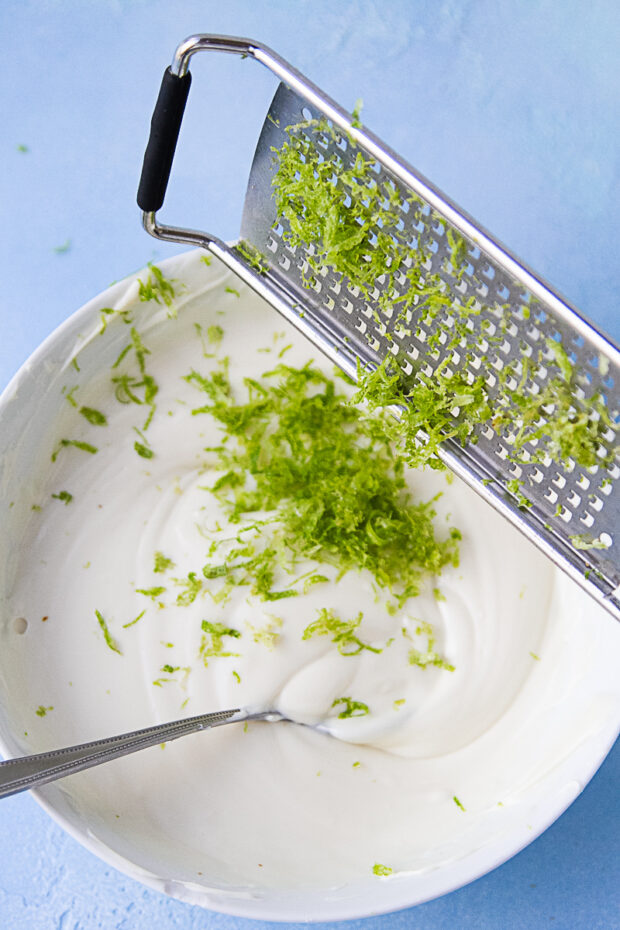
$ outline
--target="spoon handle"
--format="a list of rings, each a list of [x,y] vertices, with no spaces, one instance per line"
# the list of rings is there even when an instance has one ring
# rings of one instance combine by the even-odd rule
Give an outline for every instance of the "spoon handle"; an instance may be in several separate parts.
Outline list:
[[[166,741],[171,741],[188,734],[230,723],[247,720],[274,719],[274,714],[252,713],[238,708],[205,714],[153,726],[128,733],[57,750],[11,759],[0,763],[0,798],[33,788],[102,763]]]

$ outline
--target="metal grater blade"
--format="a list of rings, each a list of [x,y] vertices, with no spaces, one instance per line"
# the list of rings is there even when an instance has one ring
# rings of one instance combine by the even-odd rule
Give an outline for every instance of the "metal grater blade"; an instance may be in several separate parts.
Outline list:
[[[435,202],[414,210],[407,204],[411,190],[384,166],[377,163],[377,178],[390,179],[402,195],[401,221],[390,232],[403,244],[417,243],[431,253],[427,271],[441,275],[448,297],[445,311],[427,325],[423,306],[417,308],[416,326],[401,338],[354,284],[327,267],[321,269],[311,288],[304,281],[308,271],[307,257],[286,243],[287,222],[277,215],[272,182],[278,165],[273,150],[281,147],[290,132],[318,146],[325,157],[338,156],[346,168],[352,165],[361,147],[344,133],[315,135],[306,125],[323,114],[282,83],[277,91],[262,130],[251,171],[242,220],[241,237],[259,251],[269,265],[269,275],[303,313],[299,326],[316,342],[317,330],[336,347],[342,367],[350,373],[354,357],[371,367],[397,349],[402,368],[408,376],[423,364],[428,375],[446,356],[440,349],[431,360],[426,343],[433,329],[451,330],[451,303],[474,297],[482,309],[471,331],[471,339],[479,345],[478,366],[471,371],[473,377],[484,373],[491,398],[499,370],[520,355],[542,352],[550,361],[554,358],[545,340],[558,340],[580,372],[584,397],[602,390],[611,416],[617,419],[620,402],[620,365],[618,351],[567,305],[558,308],[530,290],[514,275],[510,275],[479,242],[488,235],[467,236],[467,269],[458,277],[450,273],[448,228],[455,228]],[[617,459],[612,465],[583,468],[573,461],[514,464],[508,459],[510,438],[485,425],[476,430],[475,442],[463,447],[452,439],[445,442],[443,458],[564,568],[581,581],[590,581],[615,611],[620,610],[617,590],[620,583],[620,546],[613,543],[620,513],[619,469]],[[586,535],[609,542],[606,549],[577,550],[571,537]],[[519,496],[506,487],[516,477],[532,507],[519,507]],[[502,319],[504,339],[499,347],[487,347],[487,336],[498,331]],[[537,391],[548,368],[542,367],[527,388]],[[611,428],[604,437],[611,448],[616,438]],[[373,296],[378,297],[382,286],[379,279]],[[460,361],[450,350],[452,366]]]
[[[518,464],[510,453],[516,439],[509,423],[494,429],[492,419],[480,423],[465,444],[446,438],[439,451],[442,460],[613,615],[620,620],[620,540],[615,540],[620,512],[620,462],[616,437],[620,423],[620,351],[543,281],[381,141],[270,48],[251,39],[207,34],[192,36],[180,44],[164,77],[153,117],[138,195],[145,229],[156,238],[201,246],[213,253],[353,378],[359,363],[372,370],[390,356],[410,383],[432,378],[441,364],[471,379],[482,377],[490,405],[500,408],[499,384],[513,377],[523,396],[533,397],[556,386],[560,355],[571,370],[567,421],[573,429],[573,413],[598,395],[603,408],[596,431],[596,464],[585,467],[566,454],[552,457],[545,450],[544,437],[523,446]],[[422,300],[412,305],[408,327],[402,328],[386,306],[386,275],[379,274],[367,292],[326,264],[312,245],[295,250],[287,239],[290,229],[276,213],[273,184],[277,166],[274,154],[291,135],[321,157],[350,168],[360,150],[371,163],[378,184],[391,187],[399,213],[386,230],[393,241],[408,248],[423,272],[440,281],[441,297],[432,313]],[[163,203],[190,82],[189,61],[197,51],[216,51],[256,60],[273,72],[281,82],[265,120],[252,166],[242,220],[241,237],[251,248],[229,245],[210,233],[160,224],[156,215]],[[471,300],[478,314],[467,319],[467,332],[457,328],[458,312]],[[397,283],[407,272],[405,260],[392,277]],[[322,117],[328,129],[318,133],[311,123]],[[460,248],[458,266],[451,262],[455,240]],[[252,249],[263,257],[258,265]],[[337,170],[331,183],[340,184]]]

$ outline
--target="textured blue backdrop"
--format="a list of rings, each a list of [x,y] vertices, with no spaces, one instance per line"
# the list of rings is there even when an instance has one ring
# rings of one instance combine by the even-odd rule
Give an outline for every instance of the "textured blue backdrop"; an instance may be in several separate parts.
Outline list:
[[[620,33],[620,8],[614,0],[388,0],[184,0],[1,1],[0,7],[2,120],[0,187],[3,235],[0,304],[0,387],[42,339],[71,312],[117,277],[173,251],[142,233],[134,198],[151,110],[163,70],[178,40],[195,31],[210,31],[253,36],[269,43],[344,105],[365,98],[364,121],[613,336],[620,337],[616,279],[620,270],[620,85],[617,62]],[[609,930],[620,927],[620,861],[618,795],[620,751],[618,744],[587,790],[552,828],[511,862],[468,887],[439,900],[399,914],[343,925],[371,930],[454,928]],[[110,870],[61,832],[26,795],[0,805],[0,924],[4,930],[203,928],[222,930],[270,926],[213,914],[166,899]],[[172,222],[209,228],[223,237],[235,237],[253,147],[273,85],[256,65],[219,57],[194,63],[195,82],[164,216]]]

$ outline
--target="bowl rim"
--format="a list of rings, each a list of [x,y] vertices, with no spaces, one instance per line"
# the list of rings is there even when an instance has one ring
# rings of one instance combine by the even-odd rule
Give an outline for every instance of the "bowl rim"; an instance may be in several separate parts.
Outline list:
[[[181,901],[232,916],[278,922],[302,921],[308,923],[357,919],[391,913],[413,907],[446,895],[488,874],[515,856],[536,839],[558,819],[580,794],[598,770],[615,743],[620,727],[620,720],[615,732],[611,728],[604,739],[600,733],[594,742],[596,750],[578,754],[578,762],[571,778],[579,785],[575,795],[547,798],[529,818],[530,823],[499,837],[462,857],[422,873],[428,881],[428,889],[420,894],[407,880],[420,873],[403,873],[377,881],[372,887],[377,902],[372,906],[351,896],[343,899],[324,897],[316,890],[280,892],[274,902],[268,902],[269,889],[263,897],[242,897],[206,888],[204,893],[188,888],[178,881],[163,879],[147,872],[74,824],[58,807],[54,800],[56,788],[52,785],[30,792],[38,804],[59,826],[82,846],[108,865],[141,884]],[[146,269],[140,269],[114,283],[76,310],[44,339],[21,365],[0,394],[0,419],[5,406],[28,376],[32,368],[47,358],[58,341],[93,319],[94,314],[110,304],[112,298],[125,292]],[[158,261],[157,265],[165,271],[203,250],[191,249]],[[0,731],[0,753],[7,759],[13,756]],[[311,912],[294,901],[296,897],[312,899]],[[364,880],[363,888],[371,887]]]

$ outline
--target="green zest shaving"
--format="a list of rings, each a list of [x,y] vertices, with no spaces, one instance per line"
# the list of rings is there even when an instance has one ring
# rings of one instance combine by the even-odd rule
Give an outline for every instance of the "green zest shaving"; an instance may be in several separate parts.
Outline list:
[[[158,386],[153,377],[146,371],[146,358],[151,353],[143,343],[137,330],[133,326],[130,331],[130,340],[112,366],[113,370],[119,369],[122,363],[127,359],[133,359],[138,371],[124,371],[119,374],[113,375],[111,379],[117,401],[123,404],[134,404],[148,407],[148,413],[141,430],[147,431],[156,409],[155,398],[158,392]],[[153,456],[143,437],[143,443],[134,443],[134,448],[139,455],[149,458]]]
[[[99,625],[102,631],[106,645],[114,652],[120,655],[123,655],[117,643],[111,634],[104,618],[98,610],[95,610],[95,614]]]
[[[165,278],[159,267],[153,264],[148,263],[149,273],[146,283],[138,278],[139,292],[139,297],[141,301],[154,301],[159,304],[162,303],[167,307],[171,307],[175,294],[175,290],[172,281]]]
[[[89,443],[77,440],[61,439],[56,449],[52,454],[51,461],[55,462],[61,449],[69,447],[73,447],[90,454],[96,454],[99,450],[94,446]]]
[[[393,869],[385,865],[379,863],[375,863],[372,870],[374,875],[381,877],[385,877],[393,874]]]
[[[168,558],[160,551],[156,551],[154,555],[154,567],[153,569],[154,573],[162,573],[170,568],[174,567],[174,563],[172,559]]]
[[[224,637],[240,638],[242,634],[239,630],[233,628],[227,627],[220,623],[216,623],[203,620],[201,624],[201,628],[203,632],[199,653],[203,659],[205,665],[208,665],[207,659],[214,657],[238,657],[239,653],[230,652],[225,650]]]
[[[409,664],[425,669],[431,666],[440,668],[449,671],[454,671],[454,666],[449,663],[440,655],[435,650],[435,642],[432,625],[426,622],[421,622],[417,627],[415,631],[418,636],[425,635],[427,638],[426,650],[422,651],[416,648],[412,648],[409,652]],[[409,636],[408,632],[404,627],[402,635]]]
[[[47,706],[39,705],[35,712],[37,716],[42,717],[46,716],[48,712],[53,710],[55,708],[52,706]]]
[[[185,590],[178,594],[176,600],[176,604],[180,606],[187,606],[195,601],[202,588],[203,582],[194,572],[190,572],[186,579],[172,579],[176,584],[182,586]]]
[[[359,639],[355,633],[364,615],[360,612],[355,619],[348,621],[339,620],[331,609],[323,608],[319,611],[319,618],[307,626],[302,636],[303,641],[315,636],[330,635],[332,642],[337,644],[339,653],[346,656],[356,655],[365,650],[375,653],[381,653],[382,649],[371,646]]]
[[[136,593],[138,593],[148,597],[154,600],[163,594],[167,589],[163,586],[155,586],[150,588],[136,589]]]
[[[268,271],[267,267],[260,253],[249,243],[241,239],[235,247],[235,251],[241,255],[253,268],[263,275]]]
[[[454,802],[461,811],[465,812],[466,810],[465,808],[457,796],[453,796],[453,800]]]
[[[213,345],[218,345],[221,341],[223,337],[224,333],[222,327],[218,325],[210,325],[207,329],[207,338],[209,342]]]
[[[140,456],[147,459],[150,459],[154,457],[154,453],[152,449],[146,445],[135,440],[134,445],[134,449],[138,454]]]
[[[67,505],[73,500],[73,496],[69,491],[63,490],[56,494],[51,494],[52,498],[57,499],[63,502]]]
[[[125,629],[130,627],[137,623],[144,615],[146,613],[146,609],[145,609],[137,615],[134,619],[125,624],[123,624],[123,628]]]
[[[607,549],[610,544],[598,538],[594,538],[588,534],[576,534],[569,537],[574,547],[579,550],[600,549]]]
[[[248,623],[246,625],[252,634],[254,642],[264,645],[269,649],[273,649],[277,643],[281,635],[278,631],[283,624],[282,618],[276,617],[272,617],[263,627],[257,628]]]
[[[100,309],[101,328],[99,332],[100,336],[104,334],[107,328],[108,322],[112,319],[116,317],[121,319],[124,324],[131,324],[133,319],[129,310],[117,310],[108,307]]]
[[[96,409],[89,407],[83,406],[79,408],[79,413],[93,425],[102,426],[107,425],[107,419],[105,415]],[[67,395],[67,399],[69,399],[69,395]]]
[[[341,697],[334,700],[331,707],[334,708],[344,704],[344,708],[338,715],[338,719],[343,719],[355,717],[365,716],[369,714],[369,707],[365,703],[353,700],[349,697]]]

